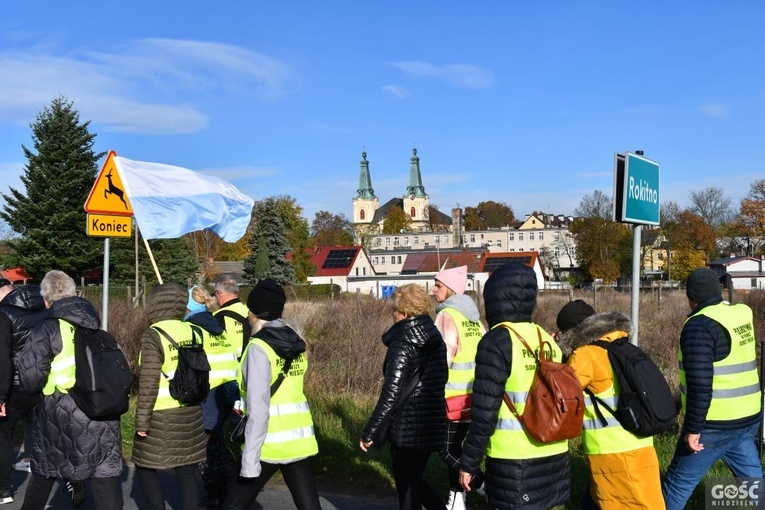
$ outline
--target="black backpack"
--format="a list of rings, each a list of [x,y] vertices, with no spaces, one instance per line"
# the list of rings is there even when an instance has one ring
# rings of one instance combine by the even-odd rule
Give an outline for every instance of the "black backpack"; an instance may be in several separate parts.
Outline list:
[[[639,436],[647,437],[663,432],[674,426],[678,412],[671,390],[662,373],[649,356],[638,347],[628,342],[625,337],[612,342],[607,342],[599,340],[593,343],[607,350],[609,359],[619,390],[617,408],[613,409],[588,391],[594,402],[596,414],[604,425],[606,421],[599,409],[601,405],[613,415],[625,429]]]
[[[75,325],[74,339],[75,359],[75,385],[67,391],[78,407],[92,420],[117,420],[129,409],[129,394],[132,381],[132,374],[127,360],[121,347],[110,333],[100,329],[89,329]]]
[[[209,379],[210,366],[201,341],[197,343],[197,334],[202,335],[196,326],[191,326],[192,332],[191,344],[181,346],[159,327],[151,326],[175,347],[178,353],[178,363],[173,377],[169,383],[170,395],[182,405],[197,405],[205,400],[210,390]],[[167,378],[167,374],[162,374]]]

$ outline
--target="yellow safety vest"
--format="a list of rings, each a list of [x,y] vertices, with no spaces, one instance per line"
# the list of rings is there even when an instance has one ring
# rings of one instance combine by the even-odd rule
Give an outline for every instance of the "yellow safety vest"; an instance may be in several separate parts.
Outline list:
[[[43,395],[50,396],[57,390],[63,393],[68,393],[68,389],[73,388],[75,381],[75,360],[74,337],[75,327],[73,324],[62,319],[58,319],[62,344],[62,350],[55,356],[51,362],[51,369],[46,383],[42,391]]]
[[[307,369],[307,360],[304,352],[294,359],[287,374],[276,392],[270,397],[269,418],[266,438],[261,450],[261,460],[268,462],[281,462],[308,457],[318,453],[318,446],[314,432],[314,426],[308,403],[303,391],[304,375]],[[271,368],[271,386],[282,371],[285,361],[265,342],[255,337],[249,342],[258,344],[267,354]],[[246,402],[246,389],[241,372],[239,384],[242,398]],[[246,363],[247,349],[242,359],[242,364]]]
[[[226,333],[237,347],[239,357],[244,351],[244,347],[249,339],[244,337],[244,323],[225,313],[223,313],[224,322],[224,326]],[[217,316],[219,314],[226,311],[234,312],[242,317],[244,321],[248,321],[249,309],[241,302],[235,302],[212,313]]]
[[[162,375],[159,379],[158,395],[153,408],[154,411],[182,407],[182,404],[170,396],[170,381],[173,377],[178,364],[178,356],[176,348],[160,334],[157,332],[159,336],[161,345],[163,349],[164,360],[161,369]],[[180,346],[192,345],[192,335],[196,335],[197,342],[203,342],[202,329],[189,323],[178,320],[165,320],[152,324],[152,328],[159,327],[169,335]]]
[[[501,402],[495,431],[489,440],[486,452],[489,457],[501,459],[527,459],[553,456],[568,451],[568,440],[563,440],[545,444],[535,440],[524,431],[520,422],[512,413],[505,402]],[[536,361],[533,353],[529,352],[518,339],[511,336],[507,339],[512,343],[512,359],[510,375],[505,385],[505,391],[515,406],[518,413],[522,415],[536,369]],[[561,350],[549,334],[533,323],[507,323],[522,335],[531,348],[535,348],[538,344],[537,328],[541,330],[542,338],[552,348],[552,359],[559,362],[562,358]],[[500,327],[499,323],[492,329]]]
[[[460,350],[453,359],[448,372],[448,378],[445,390],[445,398],[467,394],[471,394],[474,379],[475,365],[475,358],[478,344],[483,334],[483,329],[481,323],[469,321],[461,312],[453,308],[445,308],[440,311],[447,313],[452,319],[457,328],[460,340]]]
[[[234,335],[230,335],[225,331],[218,335],[214,335],[203,328],[199,328],[202,332],[204,349],[211,369],[209,375],[210,387],[211,389],[230,381],[237,381],[239,377],[240,364],[239,361],[239,346]]]
[[[585,407],[583,421],[582,439],[585,453],[589,455],[627,452],[654,445],[652,436],[646,437],[639,437],[624,429],[615,417],[601,405],[599,409],[606,422],[605,426],[595,413],[595,403],[589,394],[585,393]],[[610,387],[595,395],[612,409],[616,409],[619,395],[618,381],[615,376],[612,368],[611,372],[613,383]]]
[[[731,349],[729,355],[722,360],[713,363],[712,397],[706,419],[712,421],[730,421],[758,414],[761,408],[760,384],[757,370],[755,342],[752,310],[744,304],[731,305],[725,301],[716,305],[706,307],[690,317],[703,315],[715,321],[728,331],[731,339]],[[681,399],[683,411],[686,411],[686,376],[682,361],[682,350],[679,349],[679,377],[681,385]]]

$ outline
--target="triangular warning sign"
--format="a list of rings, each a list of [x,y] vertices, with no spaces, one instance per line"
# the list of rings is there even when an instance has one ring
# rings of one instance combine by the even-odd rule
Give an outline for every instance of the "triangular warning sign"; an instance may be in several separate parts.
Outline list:
[[[133,216],[133,211],[131,205],[120,177],[114,159],[117,154],[113,151],[109,151],[107,158],[92,188],[84,207],[86,212],[93,213],[101,213],[118,215]]]

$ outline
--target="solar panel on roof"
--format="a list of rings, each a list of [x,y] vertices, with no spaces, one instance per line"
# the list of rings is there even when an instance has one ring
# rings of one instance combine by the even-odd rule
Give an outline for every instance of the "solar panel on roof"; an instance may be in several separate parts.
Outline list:
[[[489,258],[485,261],[484,270],[486,272],[492,272],[500,267],[509,263],[520,263],[528,265],[531,261],[531,256],[520,256],[518,257],[493,257]]]
[[[322,269],[349,268],[355,256],[357,250],[351,249],[333,250],[330,250],[322,266]]]

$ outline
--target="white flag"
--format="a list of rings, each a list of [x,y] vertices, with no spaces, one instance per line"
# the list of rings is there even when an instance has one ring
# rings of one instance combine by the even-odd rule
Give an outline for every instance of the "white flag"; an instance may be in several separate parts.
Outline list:
[[[236,242],[244,236],[251,217],[254,201],[227,181],[180,167],[156,163],[133,161],[116,155],[114,160],[142,236],[147,239],[162,239],[177,238],[194,231],[210,229],[227,242]]]

